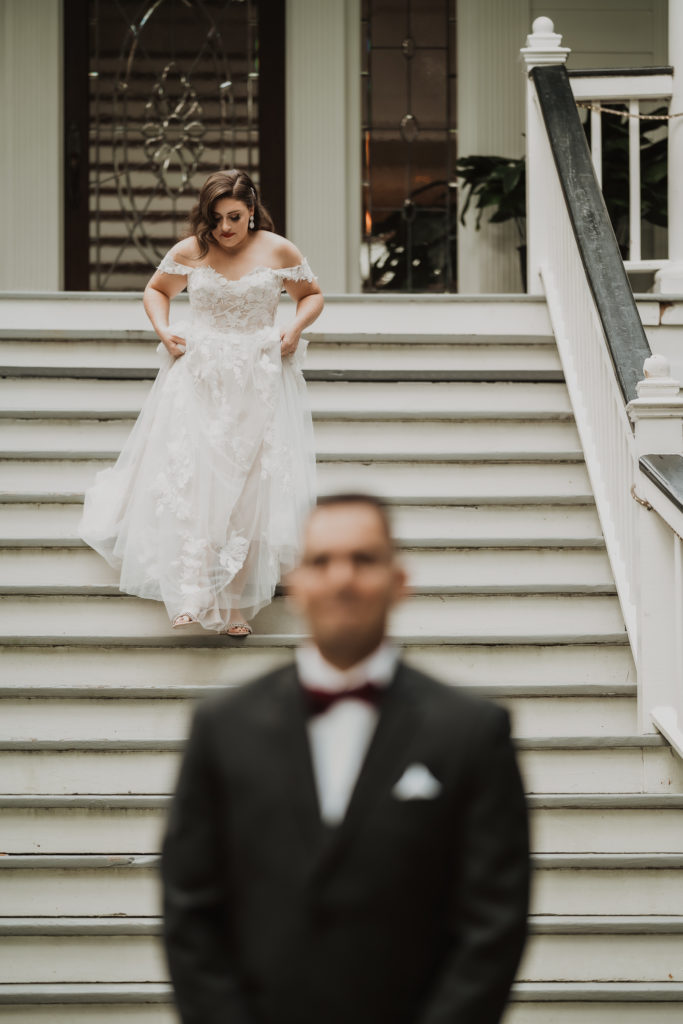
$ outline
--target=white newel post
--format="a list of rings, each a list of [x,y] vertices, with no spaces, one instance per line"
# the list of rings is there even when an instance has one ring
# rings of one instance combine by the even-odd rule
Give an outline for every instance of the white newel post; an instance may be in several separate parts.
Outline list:
[[[654,290],[660,293],[671,294],[683,294],[683,116],[668,121],[668,263],[656,272]],[[670,112],[675,113],[683,112],[683,3],[679,0],[669,0],[668,7],[669,35],[669,62],[674,69]]]
[[[554,32],[554,24],[550,18],[540,17],[534,20],[531,34],[527,35],[526,46],[520,50],[527,79],[526,108],[526,186],[527,226],[527,293],[532,294],[544,294],[540,274],[540,269],[543,251],[545,226],[534,212],[539,208],[534,202],[546,186],[543,176],[539,174],[538,148],[541,141],[539,134],[540,127],[535,88],[528,75],[534,66],[564,64],[570,52],[569,48],[561,46],[562,36]]]
[[[642,455],[661,454],[683,454],[683,397],[679,382],[671,377],[668,362],[663,356],[654,355],[644,363],[645,379],[638,384],[638,398],[628,404],[627,410],[635,429],[636,464],[634,468],[634,496],[638,501],[637,522],[638,556],[638,648],[636,654],[638,681],[638,720],[640,733],[652,733],[658,727],[679,751],[683,743],[683,685],[680,642],[682,623],[678,620],[681,614],[682,602],[680,570],[676,567],[675,546],[680,541],[673,529],[652,506],[658,501],[656,489],[638,468],[637,461]]]

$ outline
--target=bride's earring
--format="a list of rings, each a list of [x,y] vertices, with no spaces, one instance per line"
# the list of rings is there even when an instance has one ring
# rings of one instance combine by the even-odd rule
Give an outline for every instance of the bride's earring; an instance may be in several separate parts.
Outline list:
[[[253,211],[250,216],[249,223],[249,228],[254,231],[255,225]]]

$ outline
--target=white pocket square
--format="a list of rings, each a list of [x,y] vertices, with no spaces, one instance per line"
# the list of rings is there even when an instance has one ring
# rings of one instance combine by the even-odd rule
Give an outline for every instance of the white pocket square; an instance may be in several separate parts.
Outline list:
[[[394,797],[401,800],[433,799],[439,795],[442,789],[442,785],[434,776],[424,764],[416,763],[407,767],[400,778],[391,791]]]

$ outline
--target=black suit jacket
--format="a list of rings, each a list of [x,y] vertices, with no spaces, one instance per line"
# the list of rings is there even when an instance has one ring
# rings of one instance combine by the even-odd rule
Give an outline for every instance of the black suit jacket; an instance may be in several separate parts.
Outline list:
[[[502,1012],[525,939],[528,886],[528,852],[525,804],[505,711],[401,665],[382,705],[378,724],[343,823],[332,830],[320,821],[302,697],[294,667],[287,667],[202,705],[196,713],[169,818],[162,858],[165,906],[165,939],[177,1004],[185,1024],[496,1024]],[[443,787],[433,799],[399,800],[391,791],[407,766],[424,764]]]

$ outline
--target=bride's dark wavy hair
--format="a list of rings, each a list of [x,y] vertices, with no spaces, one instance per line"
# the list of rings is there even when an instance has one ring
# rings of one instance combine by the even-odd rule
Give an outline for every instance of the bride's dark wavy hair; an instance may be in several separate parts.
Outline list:
[[[217,171],[209,175],[200,190],[198,202],[188,216],[188,236],[195,236],[199,245],[200,258],[206,256],[213,241],[212,233],[217,223],[214,211],[216,203],[221,199],[230,198],[243,202],[254,216],[254,230],[262,230],[274,231],[274,224],[272,218],[260,199],[258,191],[247,173],[236,169]]]

